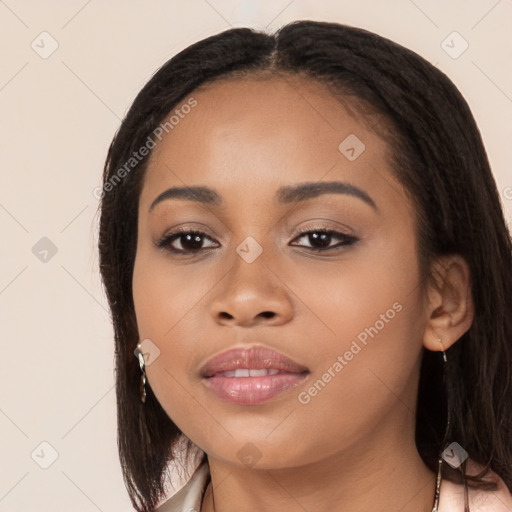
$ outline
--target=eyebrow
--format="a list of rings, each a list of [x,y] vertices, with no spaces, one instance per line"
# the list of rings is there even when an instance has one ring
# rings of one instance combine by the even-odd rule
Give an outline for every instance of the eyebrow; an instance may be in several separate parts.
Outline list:
[[[371,197],[363,190],[349,183],[336,181],[329,182],[309,182],[296,185],[282,187],[277,190],[276,195],[278,202],[282,204],[296,203],[317,197],[326,194],[342,194],[352,196],[360,199],[377,211],[377,206]],[[175,199],[176,200],[188,200],[213,206],[221,206],[224,204],[221,195],[211,188],[204,186],[187,186],[183,187],[172,187],[159,194],[152,203],[149,209],[150,213],[155,207],[155,206],[165,200]]]

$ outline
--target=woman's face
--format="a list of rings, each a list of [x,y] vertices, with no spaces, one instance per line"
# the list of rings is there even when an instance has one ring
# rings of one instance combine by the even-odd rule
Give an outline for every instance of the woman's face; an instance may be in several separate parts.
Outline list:
[[[149,162],[139,202],[138,238],[133,280],[133,293],[140,338],[152,356],[146,368],[149,384],[172,421],[211,458],[239,466],[256,463],[262,468],[292,467],[315,462],[342,451],[359,455],[385,443],[394,443],[414,422],[416,391],[426,317],[418,263],[415,215],[401,185],[392,177],[386,143],[363,120],[351,113],[320,84],[295,77],[264,80],[249,79],[211,84],[191,95],[197,103],[192,109],[176,107],[180,114],[156,147]],[[202,370],[211,358],[233,348],[264,347],[278,352],[298,364],[285,367],[270,356],[254,362],[234,358],[239,370],[233,377],[233,365],[217,367],[215,377],[204,377]],[[205,187],[212,192],[190,195],[159,196],[172,187]],[[277,376],[264,372],[244,372],[242,368],[264,369],[281,367]],[[178,229],[201,233],[170,238]],[[167,235],[167,246],[156,246]],[[311,183],[317,187],[296,189]],[[231,368],[231,374],[218,373]]]

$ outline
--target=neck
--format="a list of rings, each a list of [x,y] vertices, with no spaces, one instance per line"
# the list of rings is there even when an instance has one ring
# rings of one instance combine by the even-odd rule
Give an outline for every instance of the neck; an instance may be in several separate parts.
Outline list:
[[[235,466],[211,457],[208,458],[211,477],[200,512],[236,512],[256,509],[261,512],[280,512],[284,509],[291,512],[330,512],[334,509],[341,512],[364,512],[377,509],[381,512],[431,512],[435,490],[436,474],[426,467],[418,453],[414,441],[414,428],[411,421],[403,423],[400,429],[395,421],[392,429],[384,423],[379,426],[378,431],[340,452],[318,461],[297,467],[279,467],[277,460],[275,468],[263,469]]]

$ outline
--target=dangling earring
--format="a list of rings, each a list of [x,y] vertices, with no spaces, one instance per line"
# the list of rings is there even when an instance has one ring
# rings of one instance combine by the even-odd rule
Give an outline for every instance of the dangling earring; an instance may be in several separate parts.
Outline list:
[[[443,460],[442,454],[446,446],[447,439],[451,420],[450,416],[451,410],[450,404],[447,396],[446,400],[447,406],[447,424],[443,443],[438,460],[438,472],[436,482],[436,488],[432,512],[438,512],[440,491],[440,487],[442,478],[442,468]],[[465,472],[466,461],[464,460],[461,471],[462,473],[462,479],[464,487],[464,512],[470,512],[469,504],[468,489]],[[446,370],[447,356],[444,347],[440,338],[437,339],[442,348],[443,362],[443,380],[446,392],[448,393],[446,383]]]
[[[143,404],[146,400],[146,387],[145,389],[146,381],[145,362],[141,344],[139,343],[136,348],[134,352],[138,360],[141,373],[140,380],[140,399]]]
[[[442,466],[443,460],[442,453],[444,449],[442,447],[438,460],[438,471],[436,481],[436,487],[432,512],[438,512],[441,482],[442,478]],[[447,359],[443,344],[442,343],[440,338],[438,338],[438,342],[441,344],[443,357],[443,364],[444,368],[443,375],[443,381],[445,381]],[[447,418],[447,424],[444,439],[444,444],[446,444],[446,440],[449,428],[450,422],[450,416],[449,418],[450,410],[449,405],[447,400],[448,409]]]

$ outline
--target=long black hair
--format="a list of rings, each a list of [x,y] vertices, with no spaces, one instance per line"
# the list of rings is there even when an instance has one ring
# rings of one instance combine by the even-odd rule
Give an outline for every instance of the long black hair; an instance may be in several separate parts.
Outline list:
[[[152,511],[162,495],[166,466],[175,456],[175,446],[183,434],[165,413],[149,387],[145,405],[139,400],[139,367],[133,352],[139,339],[132,292],[132,280],[137,238],[138,200],[150,152],[127,171],[126,163],[160,125],[197,87],[215,80],[301,75],[329,86],[332,92],[361,109],[364,105],[384,120],[373,127],[385,137],[392,155],[393,171],[414,202],[418,225],[418,248],[423,277],[431,279],[431,265],[439,255],[460,254],[470,266],[475,311],[473,325],[448,351],[445,371],[439,353],[424,349],[419,383],[416,436],[417,449],[428,468],[436,472],[439,452],[446,439],[457,441],[468,453],[470,458],[486,467],[481,473],[468,477],[470,486],[493,489],[483,478],[492,468],[512,490],[512,246],[495,183],[477,125],[464,98],[447,76],[414,52],[369,31],[335,23],[296,20],[271,35],[246,28],[230,29],[191,45],[166,62],[140,91],[111,143],[104,168],[99,237],[100,269],[111,311],[115,335],[116,379],[118,419],[118,445],[123,474],[132,501],[137,511]],[[460,472],[447,468],[443,476],[460,484]],[[448,437],[444,437],[448,410],[451,418]]]

